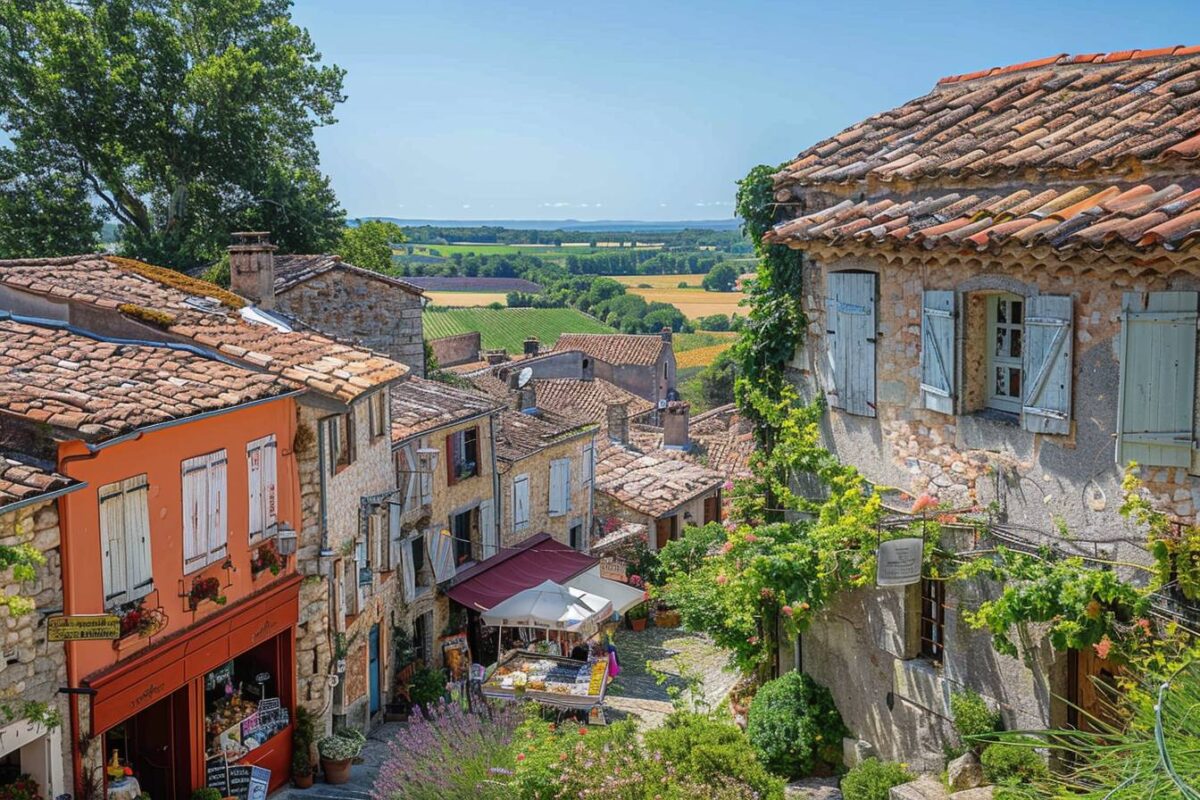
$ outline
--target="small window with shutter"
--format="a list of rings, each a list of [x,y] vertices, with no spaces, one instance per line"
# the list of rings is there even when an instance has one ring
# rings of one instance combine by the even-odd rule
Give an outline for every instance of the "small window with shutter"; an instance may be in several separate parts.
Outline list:
[[[101,486],[98,491],[104,596],[104,608],[109,609],[137,600],[153,591],[153,581],[149,524],[147,475],[143,474]]]
[[[1025,314],[1023,322],[1024,342],[1022,369],[1024,380],[1021,411],[1022,427],[1035,433],[1070,434],[1072,373],[1073,369],[1073,320],[1072,301],[1069,296],[1038,295],[1025,298]]]
[[[223,559],[227,556],[228,527],[227,506],[227,451],[221,450],[215,452],[187,459],[182,462],[184,565],[184,573],[190,573]]]
[[[520,531],[527,527],[530,521],[529,510],[529,478],[527,474],[517,475],[513,480],[513,501],[512,505],[513,523],[513,530]]]
[[[265,536],[274,534],[277,528],[278,504],[277,468],[278,452],[275,434],[271,434],[251,442],[247,445],[249,540],[252,545]]]
[[[875,417],[876,413],[876,277],[873,273],[855,272],[836,272],[827,274],[825,361],[821,372],[829,405],[852,414]]]
[[[1198,296],[1196,292],[1126,293],[1122,303],[1122,333],[1119,347],[1120,373],[1116,459],[1122,467],[1132,461],[1151,466],[1187,467],[1195,473],[1195,423]]]
[[[569,484],[570,478],[570,459],[557,459],[550,462],[550,477],[548,510],[549,516],[561,516],[569,512],[570,498]]]
[[[923,296],[920,361],[921,373],[921,391],[925,408],[945,414],[953,414],[956,393],[955,350],[955,296],[953,291],[927,290]]]

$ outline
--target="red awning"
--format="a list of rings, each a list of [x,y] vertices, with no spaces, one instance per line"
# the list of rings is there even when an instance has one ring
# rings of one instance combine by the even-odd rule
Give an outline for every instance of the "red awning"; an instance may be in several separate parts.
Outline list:
[[[564,583],[598,564],[599,559],[579,552],[555,540],[548,533],[541,533],[527,539],[514,548],[502,549],[498,554],[459,573],[447,593],[451,599],[472,610],[486,610],[519,592],[548,580]]]

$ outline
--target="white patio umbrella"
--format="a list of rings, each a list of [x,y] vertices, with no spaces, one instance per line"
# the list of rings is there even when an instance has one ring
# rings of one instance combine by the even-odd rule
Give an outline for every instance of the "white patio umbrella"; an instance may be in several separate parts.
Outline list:
[[[521,591],[481,614],[483,621],[490,626],[513,627],[531,627],[582,633],[590,633],[614,613],[610,599],[580,589],[564,586],[547,579],[541,584]]]

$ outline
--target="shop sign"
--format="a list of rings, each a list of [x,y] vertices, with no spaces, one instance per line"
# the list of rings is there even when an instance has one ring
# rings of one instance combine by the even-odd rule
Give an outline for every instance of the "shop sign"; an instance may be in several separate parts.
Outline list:
[[[120,638],[120,617],[112,614],[101,614],[97,615],[58,615],[50,616],[47,621],[47,631],[48,641],[54,642],[88,640],[115,640]]]
[[[471,663],[471,656],[466,632],[461,632],[441,637],[439,641],[443,651],[445,665],[452,681],[459,681],[465,679],[468,675],[468,668]]]
[[[918,583],[921,578],[924,542],[922,538],[913,537],[884,541],[879,544],[877,555],[877,586],[905,586]]]
[[[624,560],[613,557],[601,557],[599,565],[599,573],[601,578],[624,583],[627,582],[627,566]]]
[[[242,765],[230,766],[222,757],[209,761],[206,770],[206,786],[222,791],[222,797],[232,797],[238,800],[265,800],[270,782],[271,770],[257,766]]]

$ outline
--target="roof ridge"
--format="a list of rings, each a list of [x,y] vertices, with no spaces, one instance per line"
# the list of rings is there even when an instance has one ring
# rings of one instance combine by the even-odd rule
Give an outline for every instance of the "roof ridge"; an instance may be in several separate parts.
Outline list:
[[[1039,59],[957,75],[944,76],[937,82],[938,86],[965,82],[977,79],[1012,73],[1049,66],[1081,65],[1090,64],[1109,64],[1133,60],[1194,55],[1200,54],[1200,46],[1177,45],[1168,47],[1145,50],[1134,49],[1107,53],[1093,53],[1073,55],[1065,53]]]

